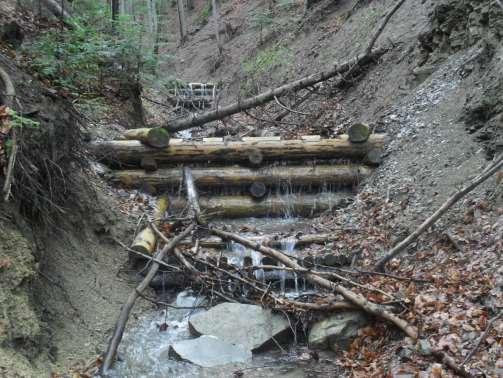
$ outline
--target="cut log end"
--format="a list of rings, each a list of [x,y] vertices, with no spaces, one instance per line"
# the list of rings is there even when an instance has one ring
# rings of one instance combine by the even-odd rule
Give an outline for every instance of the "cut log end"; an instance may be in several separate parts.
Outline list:
[[[156,171],[158,168],[157,163],[155,159],[150,157],[143,157],[141,160],[140,165],[145,171],[150,172]]]
[[[383,153],[382,149],[378,148],[374,148],[369,150],[365,158],[365,162],[368,164],[373,165],[379,165],[382,161],[382,153]]]
[[[363,123],[355,123],[349,127],[347,131],[348,137],[350,142],[355,143],[361,143],[365,142],[369,139],[371,132],[370,128],[367,124]]]
[[[168,132],[168,131],[163,128],[154,128],[149,131],[147,138],[147,141],[150,146],[157,148],[163,148],[168,146],[169,144],[170,136]]]
[[[251,167],[259,167],[262,163],[264,159],[262,152],[258,149],[252,149],[248,151],[248,161]]]
[[[257,199],[261,199],[265,196],[267,192],[267,188],[265,184],[262,182],[255,182],[250,185],[249,190],[249,191],[253,198]]]
[[[137,140],[143,143],[155,148],[163,148],[169,146],[170,135],[168,131],[163,128],[158,127],[154,128],[143,128],[127,130],[124,134],[124,137],[129,140]]]

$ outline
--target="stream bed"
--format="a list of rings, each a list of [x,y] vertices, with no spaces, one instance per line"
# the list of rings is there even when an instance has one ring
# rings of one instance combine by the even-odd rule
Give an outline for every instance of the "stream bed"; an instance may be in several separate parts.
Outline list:
[[[127,328],[119,350],[118,360],[110,376],[116,378],[199,377],[291,377],[324,376],[324,374],[318,375],[313,367],[325,364],[333,368],[329,359],[315,361],[303,346],[291,344],[288,348],[278,346],[261,353],[254,353],[251,361],[239,364],[231,364],[208,368],[175,359],[169,353],[170,345],[178,341],[194,338],[189,331],[189,318],[198,312],[206,310],[199,308],[191,308],[207,304],[205,299],[190,291],[182,291],[177,294],[175,298],[171,297],[171,305],[178,308],[166,307],[162,309],[152,310],[143,314]],[[257,219],[253,218],[218,222],[231,229],[240,230],[243,236],[260,233],[272,233],[289,234],[306,231],[310,222],[296,218],[286,217],[273,219],[269,218]],[[246,248],[239,244],[231,243],[223,255],[227,257],[229,263],[242,268],[247,262],[255,266],[263,264],[261,254]],[[295,298],[305,293],[313,292],[313,288],[306,288],[306,283],[294,277],[286,286],[285,271],[278,270],[275,290],[286,297]],[[295,256],[295,238],[284,243],[282,250],[291,256]],[[263,272],[259,270],[255,272],[257,280]]]

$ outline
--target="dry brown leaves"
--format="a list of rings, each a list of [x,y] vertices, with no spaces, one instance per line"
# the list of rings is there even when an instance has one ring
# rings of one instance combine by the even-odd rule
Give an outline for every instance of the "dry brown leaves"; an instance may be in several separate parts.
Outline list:
[[[11,128],[9,108],[6,105],[0,106],[0,173],[5,174],[4,170],[7,164],[7,160],[8,158],[7,153],[6,142],[10,133]]]
[[[486,199],[469,202],[465,216],[460,216],[454,225],[449,224],[450,232],[462,246],[462,251],[438,232],[427,232],[417,244],[415,255],[392,262],[390,273],[398,276],[424,280],[429,282],[404,281],[382,276],[372,275],[358,277],[358,282],[370,285],[392,294],[402,301],[403,312],[401,316],[420,328],[420,337],[427,340],[431,346],[445,352],[460,364],[475,346],[486,329],[489,319],[503,309],[503,209],[495,208]],[[355,339],[349,351],[343,354],[338,363],[351,371],[354,377],[390,376],[395,377],[401,374],[423,377],[449,377],[454,375],[444,366],[439,365],[430,357],[424,357],[411,345],[412,352],[403,358],[399,353],[408,341],[392,337],[376,325],[373,330],[365,329],[359,337]],[[359,195],[359,207],[361,211],[357,233],[350,234],[344,241],[347,249],[362,251],[363,260],[359,265],[370,271],[377,255],[395,243],[392,239],[400,229],[399,213],[404,207],[404,203],[392,203],[371,193]],[[503,365],[503,319],[498,319],[468,363],[466,367],[474,375],[498,376],[498,364]],[[378,293],[370,293],[359,290],[370,300],[381,304],[389,299]],[[390,329],[389,325],[383,325],[384,329]]]

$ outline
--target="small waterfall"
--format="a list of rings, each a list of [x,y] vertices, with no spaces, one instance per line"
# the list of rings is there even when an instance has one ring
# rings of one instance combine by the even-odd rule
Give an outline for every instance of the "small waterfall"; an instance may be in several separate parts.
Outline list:
[[[230,242],[230,249],[229,247],[230,252],[227,256],[228,260],[228,263],[239,268],[243,268],[244,266],[244,259],[248,254],[249,256],[249,252],[246,247],[238,243],[232,242]]]
[[[296,238],[289,238],[281,242],[281,249],[286,255],[296,257],[297,253],[295,249],[296,243]],[[285,289],[286,271],[282,269],[281,274],[281,290],[282,294],[285,294]],[[295,272],[293,272],[295,288],[296,295],[300,294],[299,293],[298,274]]]

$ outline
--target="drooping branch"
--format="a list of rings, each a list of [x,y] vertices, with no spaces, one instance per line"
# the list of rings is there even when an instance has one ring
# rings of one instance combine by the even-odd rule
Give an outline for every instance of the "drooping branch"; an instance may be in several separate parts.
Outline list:
[[[418,338],[418,330],[406,321],[386,310],[383,306],[370,302],[363,296],[355,293],[348,289],[340,285],[330,281],[311,272],[297,263],[297,262],[281,252],[272,248],[261,245],[262,244],[252,242],[236,234],[224,231],[211,227],[210,232],[223,238],[234,241],[274,259],[286,266],[305,273],[306,279],[312,283],[336,292],[344,297],[348,301],[366,312],[392,322],[408,336],[415,340]]]
[[[191,224],[181,233],[174,238],[161,249],[155,256],[151,266],[147,274],[140,284],[132,291],[128,298],[127,302],[123,305],[115,326],[114,332],[111,338],[106,351],[101,370],[102,374],[106,374],[113,364],[118,347],[122,339],[123,333],[131,311],[135,303],[138,298],[148,286],[158,271],[160,265],[154,260],[163,260],[168,253],[174,250],[178,243],[188,236],[195,226],[194,224]]]
[[[215,121],[246,110],[252,108],[259,106],[280,97],[286,93],[295,91],[312,86],[320,82],[325,81],[338,75],[346,72],[355,67],[359,67],[368,64],[385,53],[387,49],[377,49],[367,54],[363,54],[355,58],[340,64],[335,64],[333,68],[327,71],[322,71],[273,89],[271,89],[256,96],[241,100],[226,106],[220,107],[210,111],[198,114],[194,114],[187,118],[180,119],[169,121],[166,127],[169,131],[174,132],[183,130],[203,125],[209,122]]]
[[[190,167],[184,167],[184,180],[187,197],[188,202],[193,216],[197,223],[203,225],[208,224],[202,213],[199,203],[199,198],[198,194],[197,189],[194,182],[194,178],[191,171]]]
[[[498,171],[503,165],[503,155],[500,155],[499,158],[488,167],[481,174],[476,177],[460,190],[455,193],[451,196],[427,219],[411,234],[405,239],[390,250],[376,263],[376,270],[383,271],[385,264],[404,250],[440,218],[445,213],[462,198]]]

